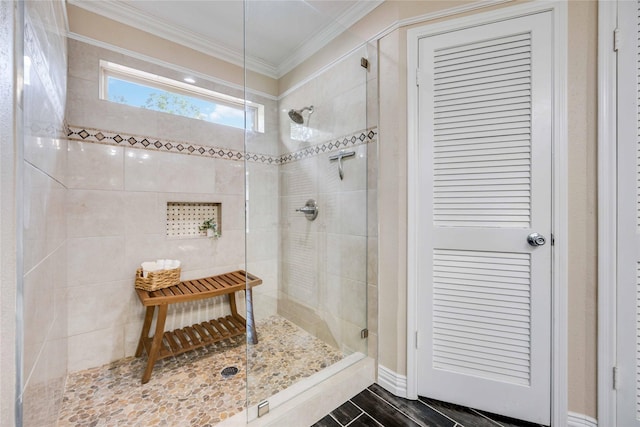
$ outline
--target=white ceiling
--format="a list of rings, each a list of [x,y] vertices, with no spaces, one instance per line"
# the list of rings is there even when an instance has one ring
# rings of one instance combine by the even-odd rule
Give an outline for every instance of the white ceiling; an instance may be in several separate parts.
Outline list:
[[[379,5],[384,0],[249,0],[245,2],[236,0],[66,0],[71,4],[233,63],[242,65],[246,62],[247,68],[274,78],[279,78],[298,65]],[[246,38],[242,34],[246,27]]]

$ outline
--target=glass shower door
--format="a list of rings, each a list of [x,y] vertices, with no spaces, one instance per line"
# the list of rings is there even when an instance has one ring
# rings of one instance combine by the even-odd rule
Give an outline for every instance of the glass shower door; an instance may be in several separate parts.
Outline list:
[[[368,150],[376,135],[367,129],[367,92],[368,70],[361,59],[368,57],[366,47],[349,32],[341,32],[334,41],[356,47],[342,58],[317,54],[294,66],[301,53],[309,54],[309,40],[293,40],[292,49],[272,66],[273,74],[266,76],[250,66],[262,52],[269,50],[268,43],[289,43],[291,36],[283,19],[287,2],[249,1],[246,5],[246,99],[264,105],[264,131],[247,131],[245,145],[247,221],[246,226],[246,269],[264,282],[252,289],[257,343],[247,342],[247,391],[250,420],[258,415],[258,405],[273,409],[367,355],[367,328]],[[313,9],[308,3],[300,3],[305,10],[296,10],[298,24],[322,22],[326,29],[340,27],[329,14],[335,11]],[[264,97],[265,81],[273,83],[274,92]]]

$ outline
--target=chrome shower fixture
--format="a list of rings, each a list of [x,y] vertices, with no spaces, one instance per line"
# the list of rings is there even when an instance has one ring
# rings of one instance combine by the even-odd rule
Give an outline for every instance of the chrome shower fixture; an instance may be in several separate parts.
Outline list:
[[[312,105],[308,107],[304,107],[301,109],[297,110],[293,109],[289,110],[288,114],[292,121],[293,121],[298,124],[302,124],[304,123],[304,119],[302,115],[303,111],[309,111],[309,115],[313,113],[314,109],[313,105]]]
[[[341,150],[340,152],[336,154],[329,157],[329,160],[332,161],[337,160],[338,162],[338,168],[339,176],[340,180],[343,180],[344,176],[343,166],[342,159],[350,157],[355,156],[355,151],[351,151]]]

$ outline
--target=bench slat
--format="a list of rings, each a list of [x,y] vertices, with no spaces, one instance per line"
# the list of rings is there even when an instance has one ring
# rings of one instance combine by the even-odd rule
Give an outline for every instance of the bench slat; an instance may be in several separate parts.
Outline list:
[[[194,324],[193,327],[194,329],[198,334],[200,338],[200,341],[204,344],[211,342],[211,338],[201,325],[198,324]]]
[[[210,277],[208,278],[202,279],[204,280],[214,289],[219,290],[223,290],[224,288],[224,287]]]
[[[151,292],[140,289],[136,289],[139,298],[143,305],[150,306],[200,300],[239,291],[244,290],[247,279],[250,279],[249,285],[253,287],[262,283],[262,280],[243,271],[239,270],[234,272],[192,281],[183,281],[176,285],[163,289]]]
[[[169,332],[165,332],[165,334],[167,341],[168,341],[173,352],[179,351],[179,347],[176,340],[178,339],[175,335],[173,331],[167,331]]]
[[[198,280],[193,280],[189,282],[191,283],[191,285],[197,288],[199,292],[206,292],[210,290]]]
[[[190,349],[191,349],[203,346],[199,338],[191,325],[184,328],[184,329],[190,339],[191,345]]]
[[[218,331],[224,338],[229,337],[230,334],[229,333],[216,319],[211,319],[210,322]]]
[[[207,330],[207,331],[212,338],[213,336],[214,341],[218,341],[222,339],[223,338],[221,334],[216,330],[213,327],[209,322],[204,322],[200,324]]]
[[[174,333],[178,338],[181,344],[183,349],[185,348],[189,348],[190,344],[187,338],[182,329],[176,329],[175,331],[174,329]]]

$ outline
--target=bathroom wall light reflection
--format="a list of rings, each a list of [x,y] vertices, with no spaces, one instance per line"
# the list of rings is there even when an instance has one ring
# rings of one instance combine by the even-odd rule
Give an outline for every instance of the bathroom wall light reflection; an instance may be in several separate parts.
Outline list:
[[[31,64],[31,58],[28,56],[24,56],[23,61],[24,59],[23,70],[23,81],[24,85],[30,85]]]

